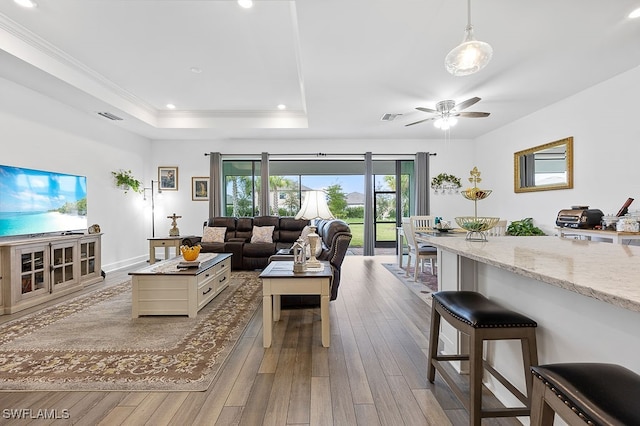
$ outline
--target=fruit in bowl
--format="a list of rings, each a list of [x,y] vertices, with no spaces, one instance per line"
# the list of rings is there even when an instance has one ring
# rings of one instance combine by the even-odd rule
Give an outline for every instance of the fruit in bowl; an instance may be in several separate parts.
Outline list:
[[[483,232],[494,227],[500,219],[496,217],[456,217],[455,219],[458,225],[462,228],[468,231],[473,232]]]
[[[195,261],[198,257],[201,249],[201,245],[189,246],[182,245],[181,247],[180,245],[180,250],[185,261]]]

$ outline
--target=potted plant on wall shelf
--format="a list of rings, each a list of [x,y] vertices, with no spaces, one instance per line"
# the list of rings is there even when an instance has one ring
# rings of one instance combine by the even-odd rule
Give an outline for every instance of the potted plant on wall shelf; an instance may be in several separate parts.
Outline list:
[[[132,170],[122,170],[122,169],[116,172],[112,172],[117,187],[122,189],[126,192],[130,189],[140,194],[143,190],[142,186],[142,182],[136,179],[132,174]]]
[[[444,194],[447,190],[449,193],[458,192],[458,190],[461,186],[460,178],[456,177],[456,176],[444,173],[440,173],[440,174],[432,178],[431,182],[431,186],[434,190],[437,195],[439,190]]]

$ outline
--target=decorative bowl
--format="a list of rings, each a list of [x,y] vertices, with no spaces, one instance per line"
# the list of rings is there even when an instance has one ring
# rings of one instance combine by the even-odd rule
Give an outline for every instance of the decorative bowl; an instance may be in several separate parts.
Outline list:
[[[492,190],[485,190],[474,187],[475,188],[469,188],[462,191],[461,192],[461,193],[465,199],[472,200],[472,201],[481,200],[486,198],[491,194]]]
[[[455,219],[457,224],[462,228],[470,232],[483,232],[488,230],[494,227],[498,222],[501,219],[497,217],[456,217]]]
[[[181,247],[180,245],[180,250],[185,261],[194,261],[198,258],[200,251],[201,247],[200,245],[192,246],[191,247],[182,245]]]

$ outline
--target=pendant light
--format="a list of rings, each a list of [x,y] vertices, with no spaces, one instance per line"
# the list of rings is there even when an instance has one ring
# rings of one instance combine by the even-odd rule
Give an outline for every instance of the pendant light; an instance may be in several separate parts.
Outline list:
[[[491,58],[493,53],[493,49],[488,43],[476,40],[473,34],[473,27],[471,24],[471,15],[470,6],[471,0],[468,0],[468,22],[465,31],[465,35],[462,43],[450,51],[445,59],[445,66],[448,72],[456,76],[463,76],[472,74],[479,71],[487,65]]]

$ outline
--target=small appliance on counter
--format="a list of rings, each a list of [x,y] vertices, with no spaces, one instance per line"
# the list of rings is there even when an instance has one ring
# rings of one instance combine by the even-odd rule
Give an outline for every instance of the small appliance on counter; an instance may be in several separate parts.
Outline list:
[[[602,211],[598,209],[589,209],[588,206],[572,206],[571,209],[560,210],[557,216],[556,223],[557,227],[563,227],[585,229],[592,229],[601,224],[602,218],[604,215]]]

